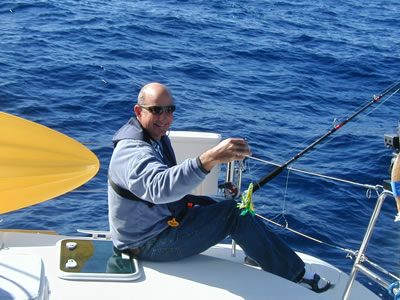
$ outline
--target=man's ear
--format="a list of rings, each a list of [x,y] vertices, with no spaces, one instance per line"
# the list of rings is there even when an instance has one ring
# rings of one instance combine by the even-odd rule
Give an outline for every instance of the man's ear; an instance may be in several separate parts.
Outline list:
[[[135,113],[137,117],[140,116],[142,108],[138,105],[135,105],[134,108]]]

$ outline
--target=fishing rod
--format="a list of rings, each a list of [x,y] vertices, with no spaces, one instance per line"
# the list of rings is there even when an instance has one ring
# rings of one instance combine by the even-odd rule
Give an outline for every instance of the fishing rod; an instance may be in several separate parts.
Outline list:
[[[302,156],[307,152],[313,148],[318,144],[324,140],[329,136],[338,130],[358,115],[364,111],[369,107],[381,99],[389,93],[397,89],[400,89],[400,80],[387,89],[378,96],[374,96],[372,100],[366,105],[345,120],[341,123],[335,126],[325,134],[297,154],[293,157],[283,164],[277,167],[257,182],[253,184],[253,193],[259,189],[264,185],[277,176],[290,164]],[[398,90],[394,92],[395,94]]]

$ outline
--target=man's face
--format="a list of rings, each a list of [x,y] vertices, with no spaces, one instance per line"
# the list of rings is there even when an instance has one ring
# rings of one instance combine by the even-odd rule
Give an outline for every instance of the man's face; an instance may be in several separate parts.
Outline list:
[[[165,135],[171,125],[173,121],[173,113],[169,113],[164,111],[160,114],[151,113],[152,107],[159,106],[163,107],[169,106],[174,104],[171,96],[167,89],[160,87],[156,87],[154,88],[150,88],[147,90],[145,100],[142,106],[138,105],[135,106],[135,110],[137,117],[143,128],[145,128],[154,140],[158,140]]]

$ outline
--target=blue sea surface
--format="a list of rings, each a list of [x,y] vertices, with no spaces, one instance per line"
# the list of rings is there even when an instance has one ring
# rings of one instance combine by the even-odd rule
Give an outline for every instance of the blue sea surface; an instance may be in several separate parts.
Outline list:
[[[399,79],[400,13],[397,0],[348,1],[336,0],[209,1],[63,0],[20,1],[2,0],[0,6],[0,110],[49,126],[86,144],[100,158],[101,168],[97,176],[78,190],[40,204],[2,215],[0,226],[6,228],[39,229],[54,230],[62,234],[78,235],[76,229],[108,230],[107,209],[107,166],[112,151],[111,140],[113,133],[131,117],[139,88],[148,82],[159,81],[170,87],[177,105],[173,129],[221,133],[223,137],[242,137],[247,139],[255,157],[282,164],[365,105]],[[366,188],[285,170],[253,195],[257,213],[305,234],[325,243],[318,243],[277,227],[270,226],[296,250],[314,255],[349,273],[352,263],[338,247],[358,250],[377,197],[375,191],[368,199]],[[384,179],[390,179],[389,168],[393,151],[383,144],[383,135],[397,133],[399,117],[398,111],[399,95],[388,95],[347,124],[294,163],[292,167],[365,184],[381,185]],[[396,211],[394,198],[385,202],[367,253],[367,257],[395,274],[399,274],[400,262],[399,252],[400,241],[399,224],[393,222]],[[275,167],[253,160],[247,160],[244,185],[257,181]],[[358,279],[385,299],[390,298],[384,290],[361,274]]]

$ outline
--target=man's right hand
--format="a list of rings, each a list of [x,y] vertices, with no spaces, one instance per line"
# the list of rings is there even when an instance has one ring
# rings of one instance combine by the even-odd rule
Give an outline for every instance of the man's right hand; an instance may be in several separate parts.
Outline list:
[[[230,138],[220,142],[218,145],[210,149],[199,156],[200,161],[202,165],[205,170],[210,171],[214,166],[218,164],[225,163],[236,160],[244,160],[246,156],[251,156],[251,152],[246,140],[238,138]]]

